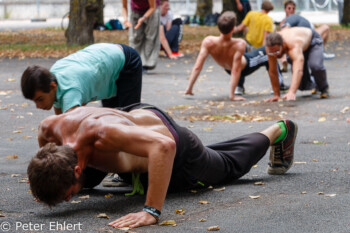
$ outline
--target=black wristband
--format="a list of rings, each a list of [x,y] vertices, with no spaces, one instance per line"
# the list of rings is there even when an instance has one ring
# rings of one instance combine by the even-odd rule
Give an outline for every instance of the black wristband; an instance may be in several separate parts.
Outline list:
[[[152,215],[156,220],[156,222],[158,222],[161,214],[161,211],[160,211],[153,207],[149,206],[147,206],[145,205],[143,209],[143,211],[144,211]]]

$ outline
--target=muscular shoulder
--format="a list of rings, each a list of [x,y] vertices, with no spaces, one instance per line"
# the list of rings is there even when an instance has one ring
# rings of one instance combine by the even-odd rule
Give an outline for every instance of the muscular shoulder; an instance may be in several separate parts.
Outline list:
[[[207,36],[202,42],[202,47],[204,47],[208,49],[213,48],[211,47],[219,46],[218,39],[218,37],[214,36]]]

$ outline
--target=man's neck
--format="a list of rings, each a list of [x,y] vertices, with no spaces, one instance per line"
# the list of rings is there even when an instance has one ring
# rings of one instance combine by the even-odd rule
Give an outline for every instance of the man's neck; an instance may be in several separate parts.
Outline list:
[[[220,39],[224,41],[230,41],[232,38],[232,33],[224,34],[221,33],[220,35]]]

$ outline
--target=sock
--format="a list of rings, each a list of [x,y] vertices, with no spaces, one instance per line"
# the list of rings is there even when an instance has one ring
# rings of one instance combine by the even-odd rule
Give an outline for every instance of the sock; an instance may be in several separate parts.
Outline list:
[[[287,134],[287,128],[284,122],[285,121],[280,121],[276,123],[279,125],[281,129],[281,133],[279,137],[274,141],[274,144],[279,142],[285,138]]]

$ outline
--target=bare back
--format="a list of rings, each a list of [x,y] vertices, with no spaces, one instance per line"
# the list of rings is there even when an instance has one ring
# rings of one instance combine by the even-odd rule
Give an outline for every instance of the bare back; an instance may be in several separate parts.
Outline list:
[[[224,69],[231,70],[232,68],[234,57],[237,51],[244,53],[246,42],[242,39],[232,38],[228,39],[224,39],[222,35],[218,37],[212,36],[207,36],[203,42],[203,44],[207,49],[209,54],[211,55],[218,65],[222,66]]]
[[[79,107],[64,114],[51,116],[42,121],[39,127],[39,145],[42,146],[48,142],[54,142],[59,145],[70,145],[78,154],[89,155],[87,159],[87,165],[103,170],[125,172],[136,167],[138,169],[142,171],[147,170],[147,159],[142,157],[138,157],[120,150],[110,150],[105,142],[99,142],[108,129],[112,127],[119,128],[130,128],[151,134],[154,132],[162,135],[174,140],[173,136],[168,129],[163,123],[161,119],[152,112],[148,110],[137,109],[129,112],[125,112],[108,108],[83,107]],[[131,140],[129,143],[132,144]]]
[[[286,28],[282,30],[279,32],[283,39],[283,40],[287,47],[288,51],[294,49],[292,48],[298,47],[302,48],[303,53],[304,52],[309,48],[311,41],[312,37],[312,33],[311,29],[302,27],[294,27],[290,28]]]

